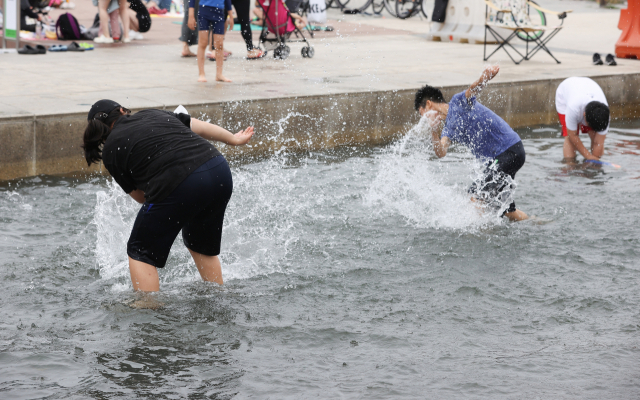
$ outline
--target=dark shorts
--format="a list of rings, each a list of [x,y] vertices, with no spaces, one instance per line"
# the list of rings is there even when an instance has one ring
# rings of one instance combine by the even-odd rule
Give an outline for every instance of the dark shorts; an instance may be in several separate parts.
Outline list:
[[[161,268],[165,266],[172,245],[180,230],[186,247],[198,253],[209,256],[219,255],[225,209],[232,193],[233,187],[231,172],[224,156],[218,156],[209,160],[186,178],[168,197],[159,202],[150,204],[145,202],[142,206],[135,221],[127,247],[127,253],[133,259]]]
[[[226,18],[224,10],[216,7],[212,7],[203,5],[200,5],[197,13],[198,23],[198,27],[199,31],[207,31],[211,28],[214,34],[224,35],[225,31],[225,22]]]
[[[505,177],[509,176],[511,179],[515,179],[516,172],[524,165],[526,157],[524,147],[521,141],[510,147],[494,159],[487,162],[484,169],[482,176],[473,183],[469,189],[469,193],[474,195],[477,198],[490,205],[501,206],[501,197],[510,184],[510,180]],[[515,202],[511,202],[505,213],[516,212],[516,207]]]

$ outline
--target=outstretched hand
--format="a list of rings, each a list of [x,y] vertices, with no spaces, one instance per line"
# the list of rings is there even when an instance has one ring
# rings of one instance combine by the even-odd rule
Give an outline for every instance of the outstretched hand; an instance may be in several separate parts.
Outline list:
[[[251,126],[247,128],[247,129],[239,131],[238,133],[234,134],[236,141],[235,145],[238,146],[247,144],[253,135],[254,133],[254,128]]]
[[[466,99],[468,99],[479,94],[483,87],[487,85],[487,83],[497,75],[500,69],[499,65],[494,65],[485,67],[479,79],[472,83],[469,87],[465,92]]]
[[[497,65],[492,65],[494,66],[487,66],[484,71],[483,74],[484,79],[485,77],[485,81],[488,81],[494,78],[498,73],[500,69],[501,68]]]

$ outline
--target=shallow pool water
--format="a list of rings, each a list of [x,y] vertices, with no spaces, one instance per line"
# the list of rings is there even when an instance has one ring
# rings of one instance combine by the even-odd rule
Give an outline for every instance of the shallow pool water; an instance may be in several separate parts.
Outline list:
[[[160,310],[134,310],[124,247],[138,206],[105,178],[81,180],[45,176],[0,183],[0,398],[95,399],[359,398],[374,399],[423,398],[454,399],[637,398],[640,394],[638,370],[640,355],[640,283],[639,244],[640,122],[615,124],[608,137],[604,159],[622,165],[622,169],[561,164],[562,140],[554,126],[521,131],[528,159],[517,177],[516,204],[539,220],[513,224],[480,212],[469,203],[466,190],[477,169],[470,155],[459,148],[442,160],[435,159],[419,129],[382,147],[345,147],[325,152],[285,155],[247,165],[232,165],[235,190],[226,216],[222,258],[226,285],[202,284],[184,246],[178,240],[161,277]]]

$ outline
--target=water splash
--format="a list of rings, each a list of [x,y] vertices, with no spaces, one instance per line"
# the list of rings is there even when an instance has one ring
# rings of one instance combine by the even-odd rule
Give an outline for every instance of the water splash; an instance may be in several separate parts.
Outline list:
[[[246,279],[254,276],[286,271],[281,262],[288,253],[288,249],[296,240],[293,217],[303,205],[298,202],[291,202],[289,193],[294,186],[292,180],[298,171],[294,168],[286,168],[287,158],[283,155],[257,164],[233,168],[234,192],[226,212],[222,243],[221,261],[225,280],[234,279]],[[113,290],[117,291],[130,289],[128,262],[126,251],[127,242],[140,205],[134,201],[113,181],[109,179],[106,191],[97,191],[96,204],[92,224],[96,226],[96,259],[102,280],[113,280]],[[172,247],[166,267],[159,271],[161,284],[201,280],[192,259],[179,234]]]
[[[389,146],[377,159],[380,168],[365,198],[365,204],[381,213],[389,213],[401,215],[412,225],[421,228],[428,228],[472,231],[493,225],[500,224],[502,211],[507,208],[513,192],[501,198],[500,209],[494,212],[488,204],[472,203],[467,192],[471,180],[481,177],[482,164],[475,160],[467,151],[451,152],[455,147],[451,148],[445,159],[439,159],[435,157],[430,141],[431,127],[429,116],[425,116],[401,139]]]

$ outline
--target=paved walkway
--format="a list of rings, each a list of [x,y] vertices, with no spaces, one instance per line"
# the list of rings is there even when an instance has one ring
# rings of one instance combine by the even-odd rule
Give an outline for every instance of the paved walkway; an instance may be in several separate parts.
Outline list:
[[[432,42],[426,39],[430,23],[418,18],[407,20],[359,15],[342,15],[331,9],[329,23],[337,29],[334,33],[322,32],[312,40],[316,56],[312,59],[301,58],[299,44],[292,44],[292,55],[285,61],[270,58],[254,61],[243,60],[244,46],[238,31],[229,33],[226,47],[234,53],[225,64],[225,75],[235,81],[231,84],[213,83],[215,64],[207,61],[208,84],[197,83],[197,68],[195,58],[180,58],[181,44],[178,40],[181,19],[154,18],[153,25],[145,40],[128,44],[103,45],[89,53],[49,53],[43,56],[25,56],[14,54],[0,54],[0,117],[30,114],[45,115],[86,111],[91,103],[100,98],[111,98],[131,108],[296,96],[323,95],[337,93],[416,88],[425,83],[437,85],[459,85],[468,83],[477,77],[485,63],[482,59],[483,45]],[[617,28],[619,10],[598,9],[594,2],[545,0],[542,5],[555,10],[574,9],[565,22],[566,27],[549,46],[563,63],[558,65],[545,54],[537,54],[532,61],[515,66],[504,53],[499,53],[490,60],[501,64],[501,72],[496,81],[501,82],[548,79],[578,75],[589,76],[634,73],[640,71],[640,60],[620,60],[617,67],[591,66],[592,52],[612,53],[620,32]],[[88,0],[78,0],[78,7],[73,13],[78,16],[81,24],[90,25],[95,11]]]

